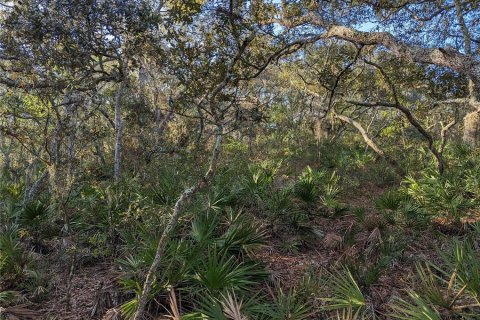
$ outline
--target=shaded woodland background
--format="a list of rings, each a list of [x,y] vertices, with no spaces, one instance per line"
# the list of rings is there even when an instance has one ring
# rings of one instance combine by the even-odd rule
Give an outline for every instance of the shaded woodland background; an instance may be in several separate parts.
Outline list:
[[[291,319],[478,319],[480,312],[480,161],[480,1],[368,0],[364,1],[266,0],[26,0],[0,2],[0,319]]]

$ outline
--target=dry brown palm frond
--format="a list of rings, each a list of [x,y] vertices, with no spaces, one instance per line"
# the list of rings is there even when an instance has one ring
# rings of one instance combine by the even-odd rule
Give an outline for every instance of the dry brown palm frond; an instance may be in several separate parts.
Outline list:
[[[169,312],[170,316],[169,318],[173,319],[174,320],[181,320],[181,315],[175,292],[173,286],[169,294],[169,299],[170,309],[171,311]]]
[[[0,307],[0,316],[7,318],[5,319],[14,320],[19,319],[32,320],[39,319],[40,317],[39,313],[36,311],[26,308],[22,306],[18,306],[14,307],[10,307],[4,308]]]
[[[223,301],[221,303],[223,310],[224,314],[230,319],[235,320],[248,320],[248,317],[244,316],[241,314],[242,300],[238,301],[234,293],[233,294],[227,293],[227,295],[223,297]]]
[[[365,251],[368,253],[372,253],[374,250],[376,248],[381,244],[382,240],[381,232],[379,228],[377,227],[372,230],[372,231],[366,240],[365,244],[364,245]]]
[[[355,261],[361,251],[360,250],[356,245],[351,245],[353,246],[346,247],[338,258],[336,259],[335,264],[337,266],[341,265],[348,261]]]
[[[112,297],[111,287],[105,286],[103,282],[101,282],[98,287],[95,294],[94,303],[90,313],[90,316],[93,318],[97,317],[102,314],[106,311],[114,307],[114,300]]]
[[[368,237],[367,241],[370,243],[375,242],[381,242],[382,240],[381,232],[379,228],[377,227],[375,228],[374,228]]]
[[[340,248],[343,242],[343,237],[335,233],[327,233],[324,238],[323,240],[325,247],[330,248]]]
[[[358,309],[354,314],[352,307],[350,306],[349,308],[345,309],[343,309],[341,313],[338,310],[336,319],[341,320],[359,320],[364,318],[361,318],[360,313],[361,309]]]
[[[108,310],[107,311],[102,318],[102,320],[121,320],[121,313],[119,309],[115,308],[112,308]]]

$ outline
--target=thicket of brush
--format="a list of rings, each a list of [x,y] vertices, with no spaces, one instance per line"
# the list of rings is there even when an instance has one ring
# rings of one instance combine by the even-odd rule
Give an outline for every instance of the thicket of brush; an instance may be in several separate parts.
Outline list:
[[[439,176],[427,159],[423,171],[411,173],[401,180],[386,163],[376,162],[364,150],[344,145],[332,154],[322,147],[319,160],[313,149],[310,156],[313,166],[297,167],[294,157],[248,161],[247,152],[241,152],[238,145],[230,143],[225,148],[226,163],[221,167],[211,186],[190,202],[168,242],[164,259],[158,271],[148,308],[150,314],[167,314],[178,319],[306,319],[316,316],[331,316],[341,319],[393,318],[406,319],[473,319],[479,311],[480,287],[480,260],[479,256],[480,224],[475,222],[480,198],[480,168],[476,153],[461,145],[452,145],[449,149],[449,168],[445,175]],[[5,307],[28,303],[39,303],[48,298],[53,286],[51,279],[61,269],[65,270],[64,282],[79,269],[97,264],[110,263],[117,270],[120,294],[118,307],[109,304],[105,297],[99,297],[94,312],[99,317],[112,307],[126,319],[133,316],[146,272],[152,261],[160,234],[178,195],[192,177],[184,167],[194,165],[194,160],[186,156],[180,162],[176,159],[159,171],[153,165],[149,175],[126,177],[117,184],[90,178],[73,190],[65,204],[52,203],[47,191],[34,202],[24,203],[23,181],[15,181],[6,174],[2,175],[1,230],[0,239],[1,303]],[[306,272],[302,281],[287,290],[255,254],[279,241],[285,254],[307,251],[322,243],[346,253],[334,266]],[[396,269],[403,264],[416,264],[416,271],[409,275],[402,291],[378,312],[369,294],[381,276],[403,272]],[[388,190],[374,200],[376,215],[367,214],[362,207],[348,207],[344,201],[360,185],[365,186],[369,183]],[[417,247],[427,233],[435,240],[438,252],[434,261],[405,254],[409,247]],[[340,238],[328,239],[318,219],[328,219],[332,225],[338,224]],[[346,228],[340,224],[345,217],[354,217]]]

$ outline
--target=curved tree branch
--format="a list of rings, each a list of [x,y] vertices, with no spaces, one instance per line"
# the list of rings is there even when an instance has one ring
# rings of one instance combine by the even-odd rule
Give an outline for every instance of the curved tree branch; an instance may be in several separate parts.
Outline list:
[[[384,159],[393,166],[398,169],[398,165],[396,161],[389,156],[385,154],[385,153],[369,136],[367,132],[360,123],[344,115],[338,114],[334,111],[333,112],[334,116],[343,122],[347,123],[353,126],[358,130],[365,142],[379,157]]]

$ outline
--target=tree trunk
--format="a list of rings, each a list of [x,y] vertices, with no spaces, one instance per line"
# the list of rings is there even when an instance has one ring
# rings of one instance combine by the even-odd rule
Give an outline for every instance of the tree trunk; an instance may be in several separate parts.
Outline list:
[[[204,176],[192,187],[184,190],[177,201],[174,207],[173,215],[163,231],[158,243],[154,259],[147,273],[146,279],[144,283],[142,292],[138,299],[138,307],[133,320],[142,320],[147,302],[148,302],[153,283],[155,280],[155,274],[161,262],[170,233],[175,228],[183,207],[199,190],[207,185],[211,180],[215,172],[219,156],[221,149],[221,145],[224,133],[223,132],[223,127],[219,125],[217,128],[215,143],[213,149],[209,167]]]
[[[468,77],[468,86],[469,102],[470,106],[476,109],[476,111],[467,114],[464,118],[464,130],[463,141],[467,144],[474,148],[478,146],[480,135],[480,118],[479,114],[480,110],[476,96],[478,84],[475,84],[472,77]],[[472,57],[472,43],[471,36],[464,19],[464,15],[461,4],[459,0],[454,0],[457,21],[461,29],[464,40],[466,56]]]
[[[94,149],[95,147],[95,154],[98,158],[102,166],[106,166],[106,161],[104,156],[102,144],[101,146],[100,141],[98,138],[95,142]]]
[[[479,111],[475,111],[467,114],[464,118],[464,126],[463,141],[467,144],[474,148],[479,147],[480,135],[480,116]]]
[[[329,135],[330,129],[329,125],[325,122],[325,118],[317,117],[316,116],[313,127],[313,131],[317,144],[319,144],[324,141],[328,139]]]
[[[75,154],[75,136],[77,124],[75,104],[68,104],[66,109],[66,113],[69,120],[68,125],[67,149],[67,173],[68,179],[72,179],[73,173],[74,162]]]
[[[385,157],[385,153],[380,149],[368,135],[367,133],[361,125],[357,122],[352,119],[345,116],[336,114],[335,116],[341,120],[354,126],[361,134],[365,142],[377,155],[381,157]]]
[[[126,85],[126,80],[124,79],[120,84],[116,97],[115,104],[115,124],[116,136],[114,166],[114,178],[115,182],[118,182],[121,172],[121,162],[123,142],[123,121],[121,113],[122,100],[124,93]]]
[[[10,143],[9,146],[6,145],[5,140],[6,138],[2,135],[0,135],[0,137],[1,141],[0,146],[3,152],[3,157],[4,159],[2,167],[2,173],[6,174],[6,173],[10,171],[11,165],[10,153],[12,145],[12,139],[10,139]]]
[[[7,147],[6,138],[7,138],[4,134],[0,134],[0,148],[2,149],[4,160],[2,170],[2,174],[10,174],[11,168],[11,157],[10,159],[11,152],[13,145],[13,137],[10,137],[8,146]],[[15,118],[10,116],[8,120],[9,126],[14,126],[15,122]]]
[[[49,178],[49,172],[47,169],[40,177],[30,188],[26,194],[24,198],[24,204],[26,204],[34,200],[47,183]]]

